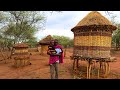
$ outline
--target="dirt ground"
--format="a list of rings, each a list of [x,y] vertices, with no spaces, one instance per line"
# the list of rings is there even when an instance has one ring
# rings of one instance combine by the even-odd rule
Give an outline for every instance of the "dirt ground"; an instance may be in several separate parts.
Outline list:
[[[8,63],[4,63],[4,61],[0,61],[0,79],[50,79],[50,72],[48,62],[49,56],[47,55],[32,54],[30,58],[30,60],[32,64],[33,65],[29,65],[24,67],[16,68],[14,68],[13,65],[14,60],[13,59],[8,61],[6,62]],[[75,78],[73,74],[72,68],[73,62],[73,60],[70,60],[70,56],[72,55],[72,49],[67,49],[66,57],[64,58],[64,62],[63,64],[59,64],[59,79],[73,79]],[[120,79],[120,52],[114,52],[112,55],[112,56],[117,58],[117,62],[114,62],[110,63],[111,69],[110,73],[108,77],[108,79]],[[86,70],[85,63],[84,61],[80,61],[79,64],[80,68],[79,75],[75,76],[79,79],[85,79],[86,77],[86,72],[85,72]],[[98,77],[94,76],[90,78],[97,79],[97,78]]]

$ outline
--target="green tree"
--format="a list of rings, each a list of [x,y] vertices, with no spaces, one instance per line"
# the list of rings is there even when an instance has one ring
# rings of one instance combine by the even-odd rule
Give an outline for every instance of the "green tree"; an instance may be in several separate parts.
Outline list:
[[[61,44],[64,48],[69,47],[73,47],[73,39],[68,38],[70,37],[63,36],[53,35],[53,37],[52,35],[53,39],[58,39],[59,40],[59,44]]]
[[[0,39],[0,43],[2,47],[8,47],[9,49],[10,51],[11,49],[11,53],[10,58],[12,54],[12,48],[11,48],[14,44],[22,42],[29,42],[27,43],[34,45],[30,42],[34,42],[32,41],[36,39],[33,38],[35,38],[34,36],[37,31],[38,31],[38,27],[41,30],[44,26],[45,19],[44,15],[41,14],[41,12],[35,11],[0,11],[0,23],[1,25],[0,30],[0,34],[2,38]]]
[[[118,24],[118,29],[117,30],[113,32],[112,39],[112,45],[115,46],[116,50],[119,50],[120,46],[120,24]]]
[[[37,46],[37,42],[38,43],[36,38],[32,38],[30,39],[25,43],[28,43],[30,46],[32,48]]]
[[[35,24],[41,23],[39,24],[39,28],[40,28],[44,27],[40,25],[44,24],[43,23],[45,19],[46,18],[39,14],[41,13],[34,11],[7,11],[9,12],[4,12],[4,16],[5,14],[7,18],[5,23],[7,23],[7,25],[5,25],[2,29],[3,34],[9,38],[12,39],[12,40],[14,44],[17,43],[22,42],[26,42],[30,40],[28,39],[34,38],[34,34],[38,31],[38,26]]]

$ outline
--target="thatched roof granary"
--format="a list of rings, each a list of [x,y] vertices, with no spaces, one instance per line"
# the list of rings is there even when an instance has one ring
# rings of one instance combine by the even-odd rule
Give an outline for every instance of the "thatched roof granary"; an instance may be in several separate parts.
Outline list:
[[[13,48],[15,49],[14,54],[14,66],[17,67],[23,66],[30,65],[29,55],[28,51],[29,45],[25,43],[18,43],[14,45]]]
[[[73,32],[74,32],[74,50],[73,55],[75,55],[87,57],[93,57],[106,58],[110,57],[111,42],[112,36],[112,31],[117,29],[117,27],[113,25],[112,24],[110,21],[98,12],[97,11],[93,11],[91,12],[80,21],[75,27],[70,30]]]
[[[39,45],[49,45],[51,39],[52,40],[53,39],[51,35],[49,35],[47,36],[40,41],[39,40]]]
[[[38,47],[38,51],[42,54],[46,54],[48,49],[48,45],[49,45],[51,40],[53,40],[52,36],[50,35],[48,35],[48,36],[44,38],[40,41],[39,40]]]

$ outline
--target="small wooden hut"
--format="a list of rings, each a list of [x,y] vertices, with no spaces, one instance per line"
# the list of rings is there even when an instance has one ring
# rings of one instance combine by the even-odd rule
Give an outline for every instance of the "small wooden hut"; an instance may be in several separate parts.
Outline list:
[[[52,40],[53,39],[51,35],[48,35],[48,36],[44,38],[40,41],[39,41],[38,45],[39,43],[38,47],[38,51],[42,54],[46,54],[47,53],[48,45],[50,44],[50,40]]]
[[[28,44],[22,43],[18,43],[14,45],[13,48],[15,49],[14,52],[14,63],[15,61],[14,66],[17,67],[29,65],[31,64],[29,58],[28,48],[29,48]]]
[[[112,33],[114,29],[115,31],[117,27],[113,25],[112,24],[108,19],[103,16],[98,12],[97,11],[93,11],[91,12],[85,17],[73,28],[71,30],[74,34],[74,47],[73,56],[81,56],[85,57],[100,58],[109,58],[110,56],[111,43],[112,37]]]

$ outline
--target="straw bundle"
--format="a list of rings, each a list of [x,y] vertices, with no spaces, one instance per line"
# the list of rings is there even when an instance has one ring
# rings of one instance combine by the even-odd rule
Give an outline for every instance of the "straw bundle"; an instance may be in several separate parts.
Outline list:
[[[92,12],[91,12],[85,17],[73,28],[70,30],[74,32],[74,50],[73,55],[83,56],[85,57],[106,58],[110,57],[111,41],[112,35],[112,31],[116,29],[116,26],[113,26],[111,22],[106,18],[99,13],[99,12],[94,11]]]

